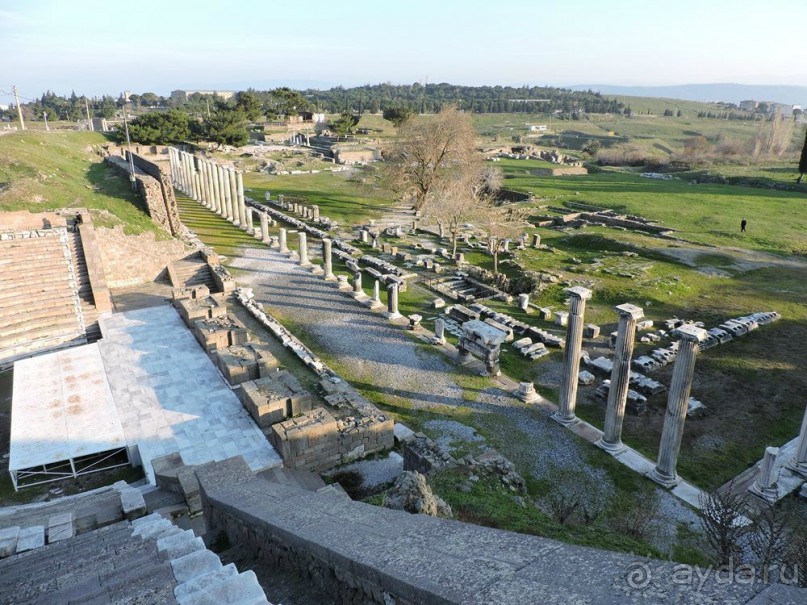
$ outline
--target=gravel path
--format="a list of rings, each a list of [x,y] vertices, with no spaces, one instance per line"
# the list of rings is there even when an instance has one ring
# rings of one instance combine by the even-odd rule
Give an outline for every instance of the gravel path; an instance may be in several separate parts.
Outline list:
[[[507,425],[517,428],[521,435],[504,435],[508,442],[508,455],[516,462],[527,464],[536,479],[550,478],[567,469],[583,474],[596,486],[601,496],[606,497],[613,493],[614,487],[606,471],[588,464],[580,443],[540,410],[523,406],[515,398],[492,386],[476,394],[476,401],[462,400],[463,390],[454,379],[456,368],[440,354],[417,347],[399,326],[392,326],[382,314],[372,312],[330,283],[302,268],[294,261],[269,248],[242,248],[240,257],[234,259],[231,266],[240,271],[236,278],[239,284],[253,288],[257,300],[273,311],[303,327],[312,342],[307,343],[316,351],[327,354],[350,368],[352,382],[358,389],[406,398],[416,410],[440,406],[468,406],[480,412],[495,414],[508,420]],[[674,497],[660,489],[664,525],[674,533],[676,521],[692,522],[692,512],[679,505]],[[667,540],[672,537],[668,532],[660,531]]]

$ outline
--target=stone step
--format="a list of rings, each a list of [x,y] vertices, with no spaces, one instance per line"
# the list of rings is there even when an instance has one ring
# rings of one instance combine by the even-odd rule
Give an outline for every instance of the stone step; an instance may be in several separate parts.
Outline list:
[[[69,329],[79,334],[80,332],[75,313],[71,315],[59,313],[25,320],[19,324],[10,325],[5,329],[0,330],[0,342],[8,343],[21,337],[29,341],[42,336],[46,335],[67,333]]]
[[[180,605],[217,605],[225,603],[229,605],[260,605],[269,603],[253,571],[247,571],[236,576],[232,576],[210,585],[204,590],[197,591],[177,599]]]

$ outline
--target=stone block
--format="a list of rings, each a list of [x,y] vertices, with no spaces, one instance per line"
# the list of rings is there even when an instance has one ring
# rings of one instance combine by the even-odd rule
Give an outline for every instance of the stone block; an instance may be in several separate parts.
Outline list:
[[[564,327],[568,326],[568,321],[569,313],[565,311],[557,311],[553,313],[554,317],[554,324]]]
[[[0,559],[13,555],[16,551],[20,529],[18,526],[13,526],[0,529]]]
[[[210,319],[226,316],[227,312],[226,303],[223,294],[213,294],[202,298],[188,298],[174,301],[178,312],[188,327],[192,327],[195,321],[203,319]]]
[[[267,427],[284,420],[310,410],[314,399],[311,394],[303,388],[293,375],[285,371],[275,371],[259,379],[243,383],[240,395],[243,404],[258,425],[262,427]]]
[[[196,286],[181,288],[172,288],[172,300],[175,306],[178,306],[178,301],[192,299],[203,299],[211,295],[209,288],[205,284]]]
[[[600,334],[600,327],[594,324],[586,324],[583,331],[583,338],[597,338]]]
[[[231,577],[239,575],[234,563],[230,563],[219,570],[210,573],[193,579],[177,586],[174,590],[174,594],[179,603],[185,603],[185,599],[191,595],[198,592],[206,595],[209,588]]]
[[[578,381],[580,385],[588,386],[594,384],[596,377],[591,373],[584,370],[579,372],[578,377]]]
[[[139,489],[133,488],[122,489],[120,495],[121,505],[124,517],[130,521],[142,517],[146,514],[146,504],[142,494]]]
[[[249,339],[248,331],[242,323],[236,318],[228,315],[218,317],[193,321],[193,329],[198,341],[206,351],[211,353],[215,351],[236,345],[246,344]]]
[[[48,543],[52,543],[63,540],[68,539],[73,537],[75,532],[74,527],[74,516],[72,512],[67,512],[54,515],[49,518],[47,536]]]
[[[45,527],[37,525],[20,529],[19,532],[17,541],[16,552],[19,553],[41,547],[45,545]]]
[[[208,550],[201,550],[192,552],[177,559],[171,561],[172,570],[178,584],[180,584],[218,570],[222,567],[220,560],[214,553]]]
[[[279,363],[267,346],[256,343],[249,343],[242,345],[235,345],[216,352],[215,357],[216,364],[229,383],[233,385],[257,379],[278,367]]]

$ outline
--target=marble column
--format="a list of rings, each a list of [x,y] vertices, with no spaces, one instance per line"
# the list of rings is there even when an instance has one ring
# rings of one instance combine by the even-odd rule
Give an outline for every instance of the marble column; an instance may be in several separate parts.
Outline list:
[[[568,425],[578,421],[575,412],[583,328],[586,301],[591,298],[591,291],[580,286],[575,286],[566,290],[571,300],[564,355],[564,362],[559,401],[559,410],[551,417],[562,424]]]
[[[244,207],[245,213],[245,220],[243,225],[246,229],[246,233],[249,235],[254,235],[255,233],[253,222],[254,217],[253,214],[253,207]]]
[[[806,408],[794,455],[788,463],[788,468],[807,478],[807,410]]]
[[[189,158],[189,162],[191,170],[191,175],[193,196],[196,201],[202,201],[202,197],[199,186],[199,177],[196,165],[197,161],[195,156],[192,153]]]
[[[218,193],[215,185],[213,165],[209,162],[206,162],[206,171],[211,200],[211,210],[219,214]]]
[[[362,271],[354,271],[353,292],[354,296],[359,297],[366,297],[362,288]]]
[[[762,464],[756,479],[748,489],[752,493],[771,503],[776,501],[778,497],[778,490],[777,486],[778,476],[776,469],[776,463],[779,453],[779,448],[773,447],[767,447],[763,459]]]
[[[210,208],[209,193],[207,187],[207,183],[205,171],[205,163],[203,159],[197,158],[198,167],[199,185],[201,193],[201,200],[203,207]]]
[[[231,199],[229,183],[229,174],[227,169],[223,166],[219,166],[220,176],[220,181],[223,193],[225,209],[223,216],[225,218],[229,221],[233,221],[232,199]]]
[[[259,212],[260,227],[261,233],[261,238],[263,243],[269,243],[268,226],[268,215],[264,212]]]
[[[387,295],[388,299],[387,303],[388,307],[388,318],[393,319],[401,316],[398,309],[398,288],[399,286],[397,281],[391,281],[387,286]]]
[[[382,304],[380,298],[380,280],[376,279],[374,283],[373,292],[373,297],[372,301],[374,306]]]
[[[307,234],[302,231],[298,231],[299,245],[299,265],[305,267],[311,266],[311,264],[308,258],[307,241]]]
[[[313,205],[312,208],[312,217],[313,221],[318,222],[320,217],[320,210],[318,205]]]
[[[649,475],[651,479],[666,487],[673,487],[680,482],[677,472],[677,463],[686,416],[688,401],[692,384],[696,356],[699,349],[699,343],[707,337],[706,331],[691,324],[686,324],[676,330],[680,339],[669,392],[657,463]]]
[[[289,252],[287,245],[287,230],[284,228],[279,228],[279,252],[285,254]]]
[[[201,173],[197,171],[194,175],[194,180],[195,188],[197,192],[198,199],[197,200],[200,204],[204,205],[206,203],[204,197],[202,187],[202,178]]]
[[[332,240],[328,238],[324,238],[322,241],[323,265],[324,273],[324,279],[327,281],[336,281],[337,277],[333,274],[332,265]]]
[[[187,194],[187,167],[185,155],[185,151],[178,151],[178,159],[180,166],[180,189],[183,193]]]
[[[217,164],[211,163],[210,167],[214,190],[215,206],[216,213],[220,216],[224,216],[224,201],[221,188],[219,168]]]
[[[170,172],[171,182],[172,186],[176,188],[175,171],[175,167],[174,156],[172,147],[168,147],[168,152]]]
[[[625,449],[621,440],[621,436],[629,387],[631,360],[634,346],[637,320],[643,318],[643,310],[631,304],[623,304],[615,307],[619,317],[616,345],[608,397],[603,437],[597,442],[598,446],[612,453],[619,453]]]
[[[246,224],[247,232],[251,234],[254,233],[250,219],[247,215],[247,207],[245,203],[245,200],[243,184],[243,177],[242,172],[238,171],[236,174],[236,186],[240,212],[240,218],[242,225]]]
[[[445,336],[445,320],[439,316],[435,321],[435,344],[445,344],[446,341]]]
[[[229,191],[231,200],[232,210],[231,212],[232,222],[235,226],[240,226],[241,224],[240,210],[238,201],[236,177],[236,173],[234,169],[228,167],[227,172],[229,187]]]

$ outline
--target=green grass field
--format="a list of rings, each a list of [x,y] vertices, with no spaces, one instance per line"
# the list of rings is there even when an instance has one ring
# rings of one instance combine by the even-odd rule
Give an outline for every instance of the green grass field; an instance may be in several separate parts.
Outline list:
[[[326,216],[342,224],[353,224],[380,217],[384,214],[385,210],[396,203],[380,189],[351,180],[347,173],[338,173],[325,172],[316,174],[288,175],[271,176],[264,173],[248,173],[244,175],[245,187],[251,190],[253,199],[263,200],[265,191],[270,191],[274,199],[279,194],[305,198],[307,204],[320,206],[320,215]],[[356,173],[361,175],[361,170]]]
[[[62,208],[89,208],[96,225],[109,227],[122,224],[126,233],[134,234],[152,230],[160,237],[165,237],[164,232],[155,226],[148,215],[139,196],[132,191],[126,178],[102,161],[99,147],[108,141],[101,133],[83,132],[57,132],[30,131],[0,136],[0,211],[12,211],[25,210],[37,212]]]

